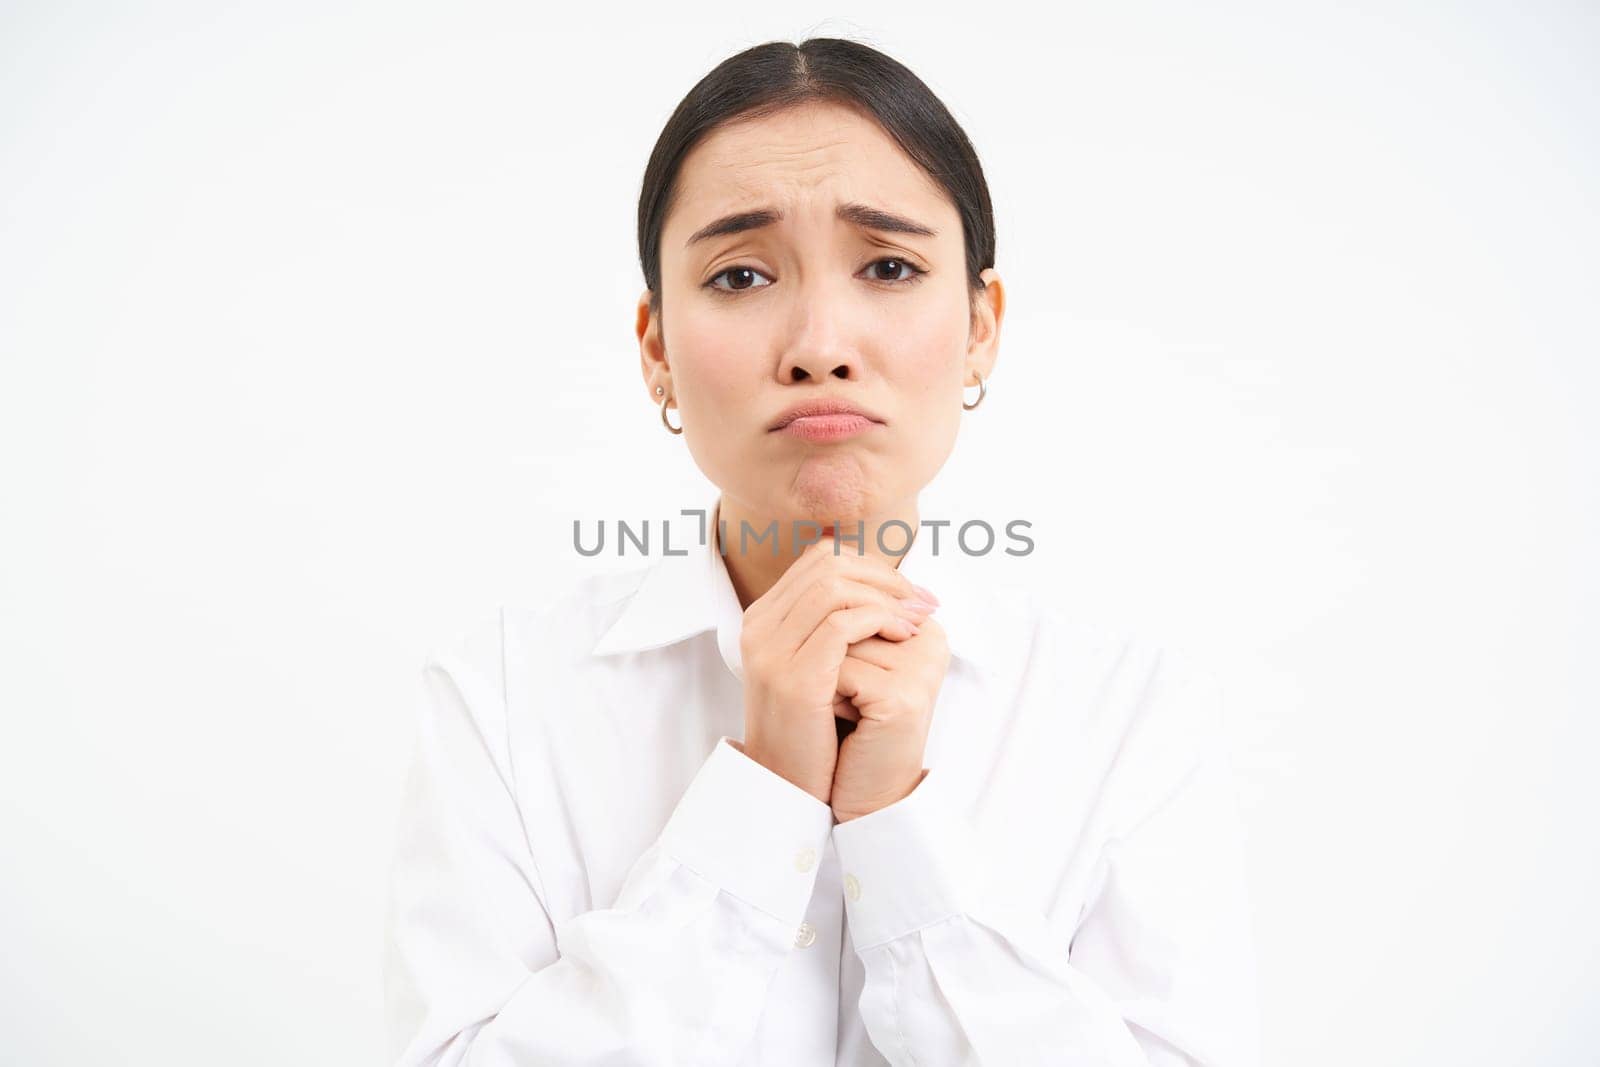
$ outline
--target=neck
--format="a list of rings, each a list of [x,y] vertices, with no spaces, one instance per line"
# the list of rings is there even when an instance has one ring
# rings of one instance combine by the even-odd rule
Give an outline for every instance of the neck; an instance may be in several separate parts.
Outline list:
[[[877,514],[816,517],[801,515],[757,515],[724,493],[720,496],[711,536],[721,554],[742,609],[766,594],[812,541],[844,536],[837,552],[879,559],[892,568],[898,567],[909,538],[919,530],[919,515],[915,498]],[[837,521],[842,528],[834,534],[821,535],[819,527]],[[901,550],[901,556],[879,550],[880,530],[882,543],[891,549]]]

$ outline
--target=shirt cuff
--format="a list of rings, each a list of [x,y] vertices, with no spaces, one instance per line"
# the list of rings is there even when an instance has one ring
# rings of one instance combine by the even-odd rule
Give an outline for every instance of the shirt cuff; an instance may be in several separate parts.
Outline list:
[[[834,825],[831,836],[843,871],[845,905],[852,941],[858,953],[940,921],[970,912],[981,891],[981,851],[969,820],[949,806],[930,786],[928,770],[923,779],[907,796],[874,812]]]
[[[723,735],[700,768],[674,810],[660,836],[663,851],[725,891],[792,927],[802,921],[814,890],[818,864],[834,818],[830,806],[737,749]]]

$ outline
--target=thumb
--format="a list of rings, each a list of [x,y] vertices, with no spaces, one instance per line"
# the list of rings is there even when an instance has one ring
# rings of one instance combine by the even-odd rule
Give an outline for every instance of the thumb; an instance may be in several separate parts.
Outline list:
[[[856,723],[860,718],[860,712],[849,699],[840,694],[836,694],[834,705],[834,717]]]

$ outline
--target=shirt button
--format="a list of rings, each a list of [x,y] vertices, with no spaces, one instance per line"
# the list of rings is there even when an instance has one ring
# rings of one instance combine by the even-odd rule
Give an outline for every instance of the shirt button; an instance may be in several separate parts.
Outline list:
[[[855,876],[847,873],[844,877],[844,890],[848,898],[853,901],[859,901],[861,891],[859,883]]]
[[[816,935],[815,928],[808,922],[803,921],[798,930],[795,940],[795,946],[802,948],[810,946],[815,941]]]
[[[816,853],[814,848],[808,847],[801,850],[795,858],[795,865],[797,870],[803,873],[810,871],[816,862]]]

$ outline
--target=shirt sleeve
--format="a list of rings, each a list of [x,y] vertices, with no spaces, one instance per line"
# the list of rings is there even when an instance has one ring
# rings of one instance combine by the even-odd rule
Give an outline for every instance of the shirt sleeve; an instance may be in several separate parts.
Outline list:
[[[1212,677],[1161,661],[1154,672],[1140,715],[1123,742],[1099,795],[1106,816],[1087,901],[1070,933],[1009,893],[1005,864],[965,817],[945,808],[927,785],[935,769],[903,800],[834,827],[832,837],[843,869],[848,926],[867,975],[859,1006],[872,1042],[892,1064],[1096,1064],[1105,1067],[1259,1067],[1258,991],[1241,825],[1221,730],[1220,691]],[[1043,810],[1030,837],[1047,840],[1052,822]]]
[[[534,1063],[639,1065],[731,1063],[754,1036],[770,984],[794,942],[815,884],[818,856],[833,822],[830,807],[719,738],[654,841],[636,861],[612,905],[553,922],[517,804],[499,656],[449,653],[430,655],[424,667],[417,740],[402,805],[386,917],[385,1002],[391,1059],[399,1067],[502,1067]]]

